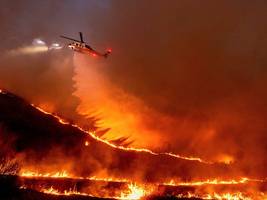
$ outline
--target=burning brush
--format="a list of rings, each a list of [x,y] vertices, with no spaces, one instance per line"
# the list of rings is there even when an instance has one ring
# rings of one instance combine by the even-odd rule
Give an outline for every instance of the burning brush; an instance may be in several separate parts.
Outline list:
[[[219,168],[222,164],[208,162],[198,158],[191,158],[165,152],[155,152],[148,149],[140,149],[116,145],[96,136],[94,133],[83,129],[76,124],[70,123],[57,115],[48,112],[34,105],[29,104],[18,97],[4,90],[0,90],[0,102],[2,106],[0,116],[1,122],[8,128],[0,129],[3,138],[10,139],[13,132],[18,132],[13,139],[17,142],[10,145],[19,147],[18,160],[8,160],[5,165],[1,165],[0,186],[2,182],[3,188],[7,188],[6,180],[11,180],[16,179],[14,185],[17,187],[12,187],[10,195],[14,195],[14,191],[20,194],[30,193],[30,195],[39,195],[36,199],[40,199],[40,195],[44,195],[49,199],[53,198],[60,199],[89,199],[93,197],[100,198],[125,199],[154,199],[170,197],[178,199],[185,198],[238,200],[236,199],[253,200],[259,200],[266,199],[267,189],[267,181],[264,179],[258,179],[247,177],[239,177],[234,174],[232,178],[224,178],[223,174],[217,175],[214,179],[209,177],[210,173],[208,170]],[[96,164],[92,162],[81,162],[80,158],[86,159],[91,156],[93,161],[98,160],[103,168],[105,162],[110,159],[108,166],[112,166],[109,172],[97,171],[97,168],[86,168],[88,164]],[[147,169],[143,179],[135,178],[133,174],[146,169],[138,168],[140,163],[151,164],[153,168],[157,165],[156,170]],[[196,171],[202,176],[197,177],[191,176],[193,179],[186,179],[192,171],[185,171],[186,166],[192,167],[199,166]],[[68,160],[72,155],[79,155],[77,160]],[[162,175],[160,177],[149,179],[149,175],[155,177],[154,173]],[[116,157],[115,162],[106,155],[112,155]],[[16,166],[17,161],[20,161],[21,167],[21,171]],[[67,164],[74,162],[75,170]],[[79,172],[76,166],[83,167],[82,173]],[[89,152],[100,153],[95,157]],[[59,154],[60,146],[63,150],[64,154]],[[35,156],[38,162],[31,162],[34,158]],[[130,165],[136,161],[139,165]],[[55,148],[50,143],[55,142]],[[6,145],[1,145],[3,151]],[[50,158],[49,162],[45,162],[48,157]],[[57,159],[64,161],[57,163]],[[23,137],[18,140],[23,134],[27,139]],[[187,173],[184,179],[180,178]],[[40,149],[40,144],[45,144]],[[23,147],[29,151],[23,151]],[[176,168],[171,165],[180,166]],[[93,172],[87,174],[88,170]],[[41,151],[35,154],[37,150]],[[75,144],[78,148],[74,148]],[[90,147],[93,151],[89,151]],[[223,168],[228,165],[223,165]]]

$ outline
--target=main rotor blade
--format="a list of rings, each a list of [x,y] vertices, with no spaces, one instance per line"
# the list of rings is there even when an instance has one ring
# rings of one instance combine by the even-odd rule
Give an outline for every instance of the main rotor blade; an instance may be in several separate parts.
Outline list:
[[[81,43],[81,41],[71,38],[64,36],[61,35],[60,37],[62,37],[62,38],[74,41]]]
[[[83,35],[82,32],[79,32],[80,36],[80,39],[82,43],[84,43],[83,39]]]

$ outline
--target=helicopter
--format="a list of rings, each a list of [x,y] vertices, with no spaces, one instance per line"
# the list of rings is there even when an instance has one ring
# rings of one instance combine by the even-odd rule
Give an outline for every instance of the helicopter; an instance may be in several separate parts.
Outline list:
[[[69,48],[75,51],[86,54],[91,55],[94,57],[102,57],[107,58],[111,52],[111,49],[108,49],[105,53],[101,53],[95,50],[90,46],[84,42],[83,37],[83,36],[82,32],[79,32],[80,38],[80,40],[78,40],[65,36],[61,35],[60,37],[64,38],[65,39],[73,41],[69,44],[68,45]]]

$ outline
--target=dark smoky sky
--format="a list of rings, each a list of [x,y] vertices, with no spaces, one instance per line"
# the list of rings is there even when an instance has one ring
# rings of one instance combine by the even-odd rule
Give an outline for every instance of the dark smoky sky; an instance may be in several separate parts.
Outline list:
[[[229,1],[159,0],[133,0],[129,1],[119,0],[109,0],[43,1],[28,0],[24,1],[1,1],[0,12],[1,32],[1,52],[20,47],[31,43],[33,38],[41,38],[48,43],[56,41],[65,42],[57,36],[64,34],[73,37],[78,37],[77,32],[82,30],[85,39],[89,44],[101,51],[108,47],[113,48],[113,54],[107,60],[94,62],[106,62],[102,72],[115,84],[128,93],[142,99],[147,106],[174,120],[166,122],[155,123],[157,117],[153,116],[145,121],[146,126],[161,130],[164,137],[171,138],[167,143],[168,148],[185,154],[190,153],[203,156],[210,156],[211,149],[218,154],[222,153],[229,154],[236,158],[248,160],[254,158],[255,153],[259,157],[264,157],[267,145],[267,131],[266,127],[267,109],[267,95],[266,91],[267,77],[267,2],[263,0],[248,1],[244,0]],[[72,52],[64,48],[62,51],[8,58],[4,56],[1,60],[0,73],[0,85],[18,93],[35,102],[45,101],[54,103],[56,107],[72,113],[79,103],[78,99],[72,96],[73,88],[73,71]],[[267,161],[259,158],[261,164]]]

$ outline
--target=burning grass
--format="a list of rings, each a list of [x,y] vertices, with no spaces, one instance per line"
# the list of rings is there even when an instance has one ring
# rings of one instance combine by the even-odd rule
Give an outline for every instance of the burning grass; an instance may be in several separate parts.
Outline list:
[[[0,174],[7,175],[13,175],[18,174],[18,173],[20,169],[19,165],[16,159],[15,158],[11,158],[3,157],[0,160]]]
[[[40,174],[33,172],[25,172],[21,174],[21,184],[24,188],[28,188],[49,194],[64,196],[74,195],[91,196],[102,198],[123,199],[157,199],[160,197],[166,197],[171,196],[178,199],[189,198],[227,200],[260,200],[266,198],[267,186],[266,180],[251,179],[247,178],[242,178],[238,180],[210,180],[186,182],[172,181],[168,183],[135,183],[128,180],[118,180],[110,178],[103,179],[94,177],[87,178],[66,176],[67,172],[51,173],[50,176],[47,174]],[[59,174],[65,174],[63,176]]]
[[[88,199],[96,197],[100,198],[125,199],[140,199],[181,198],[223,199],[234,200],[238,199],[255,200],[266,199],[267,187],[266,180],[241,176],[229,170],[231,164],[227,165],[214,163],[193,157],[185,157],[167,152],[159,153],[146,149],[138,149],[116,145],[97,136],[92,132],[83,129],[77,125],[70,123],[56,115],[45,111],[38,107],[31,105],[8,93],[1,91],[0,102],[2,106],[0,116],[1,123],[5,125],[8,134],[5,135],[7,139],[14,133],[16,137],[12,144],[14,152],[22,156],[21,169],[19,174],[19,166],[15,159],[2,160],[0,172],[6,175],[19,175],[14,183],[10,193],[13,196],[13,190],[28,194],[32,197],[38,195],[37,199]],[[24,196],[12,199],[31,199]],[[2,184],[3,188],[7,189],[9,184]]]

